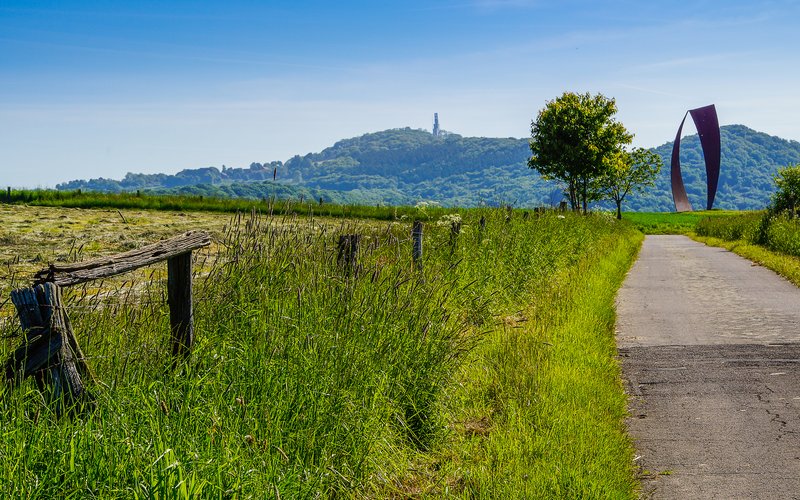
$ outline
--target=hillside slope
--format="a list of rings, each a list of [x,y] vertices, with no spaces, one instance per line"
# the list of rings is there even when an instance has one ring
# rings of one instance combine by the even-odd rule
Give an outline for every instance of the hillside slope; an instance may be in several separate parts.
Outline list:
[[[764,208],[775,189],[773,178],[779,167],[800,163],[800,142],[787,140],[756,131],[742,125],[728,125],[721,127],[721,169],[715,208],[744,210]],[[704,209],[706,202],[706,177],[699,137],[695,134],[681,139],[681,168],[686,189],[690,200],[696,209]],[[654,149],[663,159],[664,165],[656,186],[645,195],[632,197],[626,209],[634,211],[670,211],[674,209],[671,192],[669,164],[674,143],[670,141]]]

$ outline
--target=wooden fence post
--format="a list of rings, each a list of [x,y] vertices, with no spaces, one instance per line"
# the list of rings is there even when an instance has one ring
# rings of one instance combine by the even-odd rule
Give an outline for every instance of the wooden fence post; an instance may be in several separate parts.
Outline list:
[[[481,216],[479,223],[480,229],[481,231],[485,231],[486,227],[486,220],[485,216]]]
[[[11,200],[11,188],[9,185],[7,188],[7,200],[10,204]]]
[[[462,224],[460,220],[456,221],[451,221],[450,232],[450,238],[451,254],[455,252],[457,245],[458,238],[461,230]]]
[[[52,384],[52,398],[56,405],[56,410],[59,414],[63,412],[62,401],[69,410],[81,403],[91,402],[91,397],[85,389],[81,375],[91,378],[91,374],[86,366],[83,355],[76,341],[63,305],[60,287],[52,283],[43,283],[30,288],[14,290],[11,294],[11,299],[17,310],[24,336],[24,343],[10,356],[5,365],[6,380],[13,382],[34,375],[40,389],[44,389],[45,381]]]
[[[192,252],[187,252],[168,259],[168,301],[170,312],[170,317],[172,348],[173,357],[188,357],[193,344],[192,281]]]
[[[355,269],[357,264],[357,255],[361,236],[356,234],[339,235],[337,261],[338,265],[349,272]]]
[[[412,250],[412,257],[414,266],[420,269],[422,268],[422,251],[423,229],[423,223],[418,220],[413,221],[412,234],[412,241],[413,245]]]

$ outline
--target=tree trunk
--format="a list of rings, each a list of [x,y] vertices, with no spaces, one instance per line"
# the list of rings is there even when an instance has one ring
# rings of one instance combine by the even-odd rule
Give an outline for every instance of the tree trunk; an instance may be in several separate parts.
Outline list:
[[[621,200],[617,199],[619,200],[614,200],[616,201],[617,211],[617,219],[620,220],[622,219],[621,214]]]
[[[577,190],[574,179],[570,179],[568,188],[569,194],[570,205],[573,212],[577,211],[578,206],[577,197]]]
[[[587,208],[587,180],[583,178],[582,187],[582,199],[583,213],[584,215],[588,213]]]

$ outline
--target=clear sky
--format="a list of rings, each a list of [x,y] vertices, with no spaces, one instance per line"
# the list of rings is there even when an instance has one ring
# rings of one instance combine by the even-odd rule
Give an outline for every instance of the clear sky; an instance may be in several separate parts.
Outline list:
[[[546,102],[566,91],[601,93],[617,99],[620,121],[636,135],[635,144],[650,147],[671,140],[686,109],[716,103],[721,124],[739,123],[787,139],[800,140],[800,42],[797,37],[800,11],[799,1],[574,1],[570,0],[294,1],[70,1],[0,0],[0,186],[50,187],[70,179],[96,177],[121,178],[127,172],[174,173],[182,169],[209,166],[239,167],[319,151],[340,139],[394,127],[430,128],[436,111],[444,129],[467,136],[528,137],[531,121]],[[690,123],[684,132],[695,133]]]

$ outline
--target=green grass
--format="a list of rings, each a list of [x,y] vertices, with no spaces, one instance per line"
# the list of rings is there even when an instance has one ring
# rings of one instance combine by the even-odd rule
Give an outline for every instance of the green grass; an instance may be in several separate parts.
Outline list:
[[[623,219],[628,221],[633,224],[636,228],[645,234],[687,234],[693,231],[696,226],[701,220],[708,219],[726,218],[730,216],[734,216],[741,213],[736,211],[711,210],[711,211],[677,212],[656,212],[652,213],[638,212],[623,212]]]
[[[506,319],[471,356],[471,361],[463,365],[451,410],[459,430],[441,461],[450,468],[447,483],[462,487],[446,496],[469,498],[635,498],[637,486],[633,469],[633,448],[622,423],[628,408],[622,386],[620,368],[616,360],[614,297],[639,248],[643,236],[632,230],[619,235],[593,241],[579,262],[557,274],[531,306]]]
[[[631,495],[633,484],[629,445],[621,432],[624,398],[613,353],[613,294],[637,244],[637,232],[604,216],[545,215],[507,220],[505,210],[459,211],[465,225],[455,247],[451,246],[449,220],[427,214],[423,270],[412,266],[407,222],[376,223],[347,219],[335,224],[293,216],[237,216],[224,231],[213,267],[198,266],[195,315],[197,343],[190,359],[176,370],[169,370],[167,308],[159,272],[150,283],[132,282],[113,290],[89,288],[73,290],[66,300],[76,333],[101,384],[92,387],[98,410],[88,415],[57,419],[31,380],[14,389],[4,386],[0,395],[0,492],[6,497],[262,498],[455,496],[518,497],[515,492]],[[482,426],[458,417],[477,410],[490,423],[485,455],[446,458],[455,438],[485,435]],[[357,269],[348,272],[336,264],[337,235],[355,232],[364,235]],[[440,483],[431,484],[422,472],[438,460]],[[14,335],[14,325],[0,322],[0,335]],[[19,344],[16,337],[5,341],[2,356]],[[477,224],[481,215],[487,219],[485,232]],[[475,390],[467,388],[473,375],[479,384]]]

